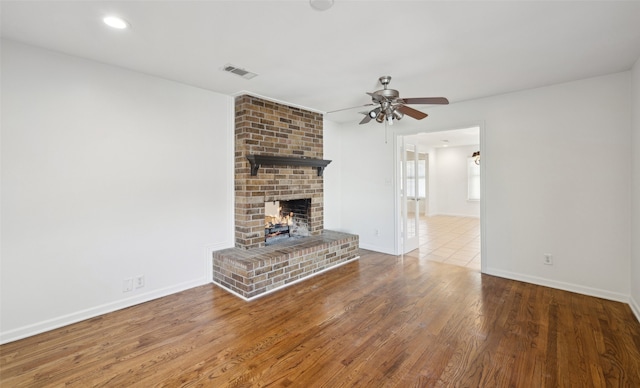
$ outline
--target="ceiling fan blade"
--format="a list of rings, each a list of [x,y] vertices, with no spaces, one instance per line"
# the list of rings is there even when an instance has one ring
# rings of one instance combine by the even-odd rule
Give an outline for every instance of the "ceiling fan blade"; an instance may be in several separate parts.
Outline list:
[[[420,120],[429,116],[425,113],[421,112],[417,110],[404,105],[399,105],[396,109],[402,113],[415,119]]]
[[[369,122],[370,120],[371,122],[371,118],[368,114],[358,123],[361,124],[365,124]]]
[[[423,97],[421,98],[403,98],[399,99],[399,102],[406,104],[449,104],[449,102],[447,98],[441,97]]]
[[[368,104],[360,105],[352,107],[340,109],[332,111],[326,112],[328,114],[343,111],[358,108],[369,106],[372,106],[376,104],[370,103]]]

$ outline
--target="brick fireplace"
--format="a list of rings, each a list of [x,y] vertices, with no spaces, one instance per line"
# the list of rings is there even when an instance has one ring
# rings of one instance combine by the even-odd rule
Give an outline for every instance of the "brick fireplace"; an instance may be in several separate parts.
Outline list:
[[[316,159],[323,159],[323,120],[321,114],[264,100],[253,96],[245,95],[236,98],[235,105],[236,114],[235,143],[235,247],[249,249],[265,246],[265,202],[306,199],[310,200],[308,227],[310,235],[319,235],[323,229],[323,178],[315,168],[306,166],[266,165],[260,168],[255,176],[251,176],[251,165],[246,156],[253,155],[262,155]]]
[[[357,235],[335,231],[323,230],[323,173],[330,161],[323,160],[323,120],[320,114],[268,101],[252,96],[245,95],[236,98],[235,159],[235,247],[213,252],[213,283],[246,300],[253,299],[358,259],[359,239]],[[281,209],[280,214],[302,219],[304,226],[304,237],[294,239],[296,223],[287,224],[267,214],[266,207]],[[283,232],[288,235],[271,245],[265,246],[267,236],[274,235],[279,238]]]

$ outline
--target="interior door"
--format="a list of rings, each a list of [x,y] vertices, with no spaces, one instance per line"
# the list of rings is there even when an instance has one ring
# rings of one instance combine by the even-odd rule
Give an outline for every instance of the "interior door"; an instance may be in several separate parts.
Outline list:
[[[418,176],[418,154],[416,146],[412,144],[406,144],[403,139],[401,157],[401,184],[400,190],[402,214],[401,230],[402,242],[402,253],[407,253],[418,248],[419,244],[419,190],[418,185],[419,181]]]

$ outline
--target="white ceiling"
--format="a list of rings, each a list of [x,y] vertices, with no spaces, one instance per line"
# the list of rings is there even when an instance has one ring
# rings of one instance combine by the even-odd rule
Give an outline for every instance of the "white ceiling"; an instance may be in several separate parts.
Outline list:
[[[322,112],[366,104],[371,100],[364,92],[378,90],[377,79],[383,75],[392,75],[391,87],[400,91],[401,97],[445,96],[454,102],[627,70],[640,58],[640,1],[532,1],[357,1],[335,0],[334,7],[324,12],[313,11],[307,0],[283,1],[83,1],[2,1],[0,5],[2,37],[126,68],[230,95],[246,92]],[[107,28],[100,20],[107,14],[120,15],[131,24],[130,30],[120,31]],[[254,72],[259,76],[248,80],[220,71],[227,62]],[[363,108],[330,114],[329,118],[338,122],[359,122]]]
[[[429,148],[454,147],[460,146],[479,145],[480,143],[479,127],[468,127],[470,128],[465,128],[436,132],[426,132],[404,136],[404,141],[408,144],[417,145],[422,152]]]

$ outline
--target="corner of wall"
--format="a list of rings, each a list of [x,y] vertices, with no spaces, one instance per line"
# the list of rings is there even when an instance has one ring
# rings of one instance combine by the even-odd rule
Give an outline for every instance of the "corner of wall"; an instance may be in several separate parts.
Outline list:
[[[634,300],[633,294],[630,298],[629,304],[633,313],[638,321],[639,323],[640,321],[640,304],[635,298]]]
[[[509,271],[497,268],[487,267],[483,273],[490,275],[524,282],[552,288],[600,298],[625,303],[630,299],[626,293],[612,291],[607,289],[597,288],[569,282],[560,281],[544,277],[536,276],[520,272]]]
[[[632,166],[631,171],[632,202],[631,206],[632,210],[631,232],[632,238],[630,269],[630,306],[640,322],[640,58],[638,58],[632,70],[631,121],[631,140]]]
[[[331,160],[331,164],[327,168],[324,173],[324,228],[337,231],[342,231],[342,212],[341,208],[342,204],[341,165],[342,144],[340,135],[341,125],[329,120],[325,116],[323,119],[323,153],[325,159]]]

